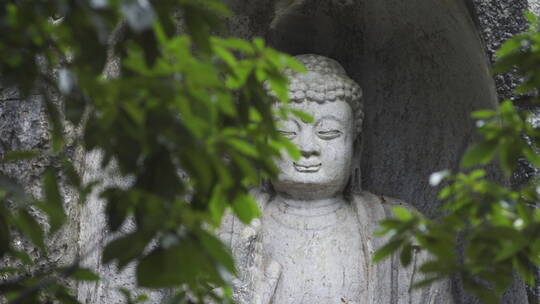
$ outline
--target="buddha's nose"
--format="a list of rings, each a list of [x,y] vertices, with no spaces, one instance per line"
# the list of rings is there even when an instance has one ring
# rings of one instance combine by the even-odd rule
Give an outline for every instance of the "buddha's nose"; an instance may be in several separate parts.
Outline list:
[[[311,156],[316,156],[320,155],[320,147],[315,138],[306,132],[300,136],[298,144],[298,147],[303,157],[308,158]]]

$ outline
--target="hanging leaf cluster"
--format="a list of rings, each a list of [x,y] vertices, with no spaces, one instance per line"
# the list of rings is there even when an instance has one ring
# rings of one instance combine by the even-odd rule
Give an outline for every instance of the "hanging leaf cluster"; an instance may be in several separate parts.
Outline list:
[[[38,94],[43,97],[50,125],[51,149],[46,152],[62,164],[47,169],[43,176],[44,197],[38,200],[27,195],[19,184],[0,175],[0,258],[8,256],[22,261],[24,266],[17,268],[0,267],[0,272],[8,278],[0,283],[0,300],[16,303],[38,303],[51,297],[63,303],[78,303],[61,279],[99,280],[94,273],[79,266],[86,253],[67,267],[59,265],[41,272],[34,271],[31,257],[13,247],[13,236],[20,233],[46,255],[46,240],[72,219],[67,218],[58,178],[66,176],[82,204],[94,184],[82,184],[80,174],[66,152],[72,141],[88,150],[99,149],[104,155],[102,167],[112,160],[117,161],[119,173],[133,181],[129,187],[110,187],[103,192],[108,228],[115,233],[129,221],[135,227],[108,243],[101,256],[104,263],[116,263],[120,269],[135,261],[138,286],[153,288],[172,288],[177,291],[173,300],[181,304],[189,297],[191,301],[222,300],[230,297],[229,279],[234,273],[234,262],[229,251],[213,234],[226,210],[231,210],[245,223],[259,215],[258,207],[247,191],[262,179],[277,175],[273,161],[283,148],[296,155],[296,148],[275,130],[274,115],[287,116],[287,80],[282,72],[289,68],[302,71],[303,67],[291,57],[270,49],[260,37],[250,41],[222,36],[222,19],[230,13],[220,0],[94,0],[90,1],[40,0],[5,1],[0,7],[0,73],[4,87],[14,86],[24,96]],[[4,162],[24,161],[40,154],[34,151],[13,151],[1,157]],[[66,138],[66,125],[75,126],[77,138]],[[46,224],[37,220],[36,211],[47,214]],[[119,64],[116,73],[108,73],[110,62]],[[138,301],[127,290],[123,290],[129,303]],[[271,89],[274,97],[269,97],[266,87]],[[225,292],[218,295],[218,286]]]

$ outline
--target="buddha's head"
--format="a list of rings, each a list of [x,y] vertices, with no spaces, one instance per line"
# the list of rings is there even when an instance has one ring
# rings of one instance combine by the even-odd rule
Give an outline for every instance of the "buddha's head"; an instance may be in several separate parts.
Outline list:
[[[286,152],[275,162],[280,171],[278,176],[272,183],[274,190],[299,199],[320,199],[333,197],[343,192],[351,176],[354,145],[355,140],[361,131],[363,116],[361,100],[362,95],[360,86],[347,76],[342,66],[334,60],[323,56],[309,54],[296,56],[296,59],[305,65],[307,73],[287,72],[290,81],[289,92],[291,102],[290,106],[313,116],[313,122],[307,122],[293,116],[286,120],[277,120],[278,130],[286,137],[296,144],[301,153],[301,158],[295,161]]]

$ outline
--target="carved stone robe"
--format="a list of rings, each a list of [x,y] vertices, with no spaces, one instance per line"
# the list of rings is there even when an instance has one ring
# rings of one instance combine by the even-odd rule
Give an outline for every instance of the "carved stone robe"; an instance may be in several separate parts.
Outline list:
[[[386,238],[374,237],[374,233],[379,229],[378,222],[392,215],[392,207],[397,206],[413,209],[414,208],[401,201],[386,197],[380,197],[365,191],[361,193],[353,195],[353,199],[349,202],[356,214],[360,228],[357,235],[353,235],[348,237],[360,237],[362,252],[358,252],[358,263],[362,265],[363,272],[360,276],[362,287],[361,297],[345,302],[352,304],[450,304],[454,303],[451,292],[451,285],[449,280],[441,280],[421,288],[411,289],[412,284],[423,280],[424,276],[417,268],[429,259],[425,251],[418,251],[413,254],[411,265],[404,267],[400,264],[399,254],[395,254],[379,263],[373,263],[371,259],[376,250],[385,244]],[[231,249],[236,259],[240,258],[238,253],[245,249],[246,244],[242,244],[240,234],[246,226],[233,216],[225,216],[219,236]],[[252,192],[260,207],[262,212],[271,201],[271,196],[263,191],[257,190]],[[275,304],[294,304],[292,303],[285,303],[271,302]]]

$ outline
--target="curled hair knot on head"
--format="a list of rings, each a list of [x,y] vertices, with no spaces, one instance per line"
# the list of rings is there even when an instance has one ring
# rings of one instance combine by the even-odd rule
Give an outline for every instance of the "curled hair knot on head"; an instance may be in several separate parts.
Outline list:
[[[291,102],[300,103],[305,101],[316,102],[320,104],[327,102],[343,101],[349,104],[354,114],[355,126],[357,134],[361,133],[362,123],[364,117],[362,101],[362,90],[360,86],[347,75],[343,67],[336,61],[330,58],[319,55],[309,54],[295,56],[295,58],[306,67],[307,72],[303,73],[299,73],[288,69],[285,73],[289,80],[289,97]],[[266,89],[270,90],[268,84]]]

